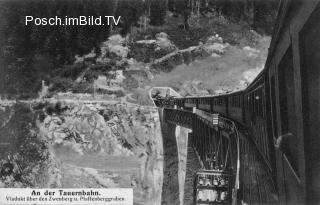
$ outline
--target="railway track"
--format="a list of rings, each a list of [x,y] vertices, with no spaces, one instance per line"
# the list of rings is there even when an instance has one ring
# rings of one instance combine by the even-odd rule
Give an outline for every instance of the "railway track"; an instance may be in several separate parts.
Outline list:
[[[198,157],[195,152],[192,146],[190,138],[189,138],[187,150],[187,154],[186,171],[186,175],[184,189],[184,205],[193,205],[193,194],[194,180],[195,174],[201,167]]]

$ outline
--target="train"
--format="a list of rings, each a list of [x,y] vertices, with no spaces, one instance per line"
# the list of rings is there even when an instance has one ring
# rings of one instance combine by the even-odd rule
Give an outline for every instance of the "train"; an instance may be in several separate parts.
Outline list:
[[[273,141],[268,138],[268,130],[271,129],[269,125],[270,120],[267,115],[266,96],[267,91],[266,89],[268,77],[268,72],[262,71],[258,77],[244,90],[223,95],[215,96],[192,97],[174,98],[172,102],[167,104],[178,106],[177,108],[189,110],[196,108],[211,113],[215,113],[233,120],[244,126],[255,136],[254,140],[269,166],[272,167],[272,154],[270,151]]]
[[[320,162],[318,158],[320,151],[319,127],[320,123],[320,40],[320,5],[319,0],[280,0],[279,9],[265,66],[259,75],[243,90],[223,95],[215,96],[172,98],[167,104],[182,109],[191,110],[195,108],[211,113],[218,113],[223,116],[230,118],[246,127],[264,160],[268,165],[277,183],[277,187],[281,204],[318,204],[320,200]]]

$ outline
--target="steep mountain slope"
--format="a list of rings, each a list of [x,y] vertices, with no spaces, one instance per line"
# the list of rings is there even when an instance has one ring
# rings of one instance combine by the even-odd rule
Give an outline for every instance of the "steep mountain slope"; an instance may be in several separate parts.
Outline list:
[[[196,95],[214,95],[245,88],[263,68],[267,54],[270,38],[256,33],[244,22],[232,22],[222,15],[209,15],[191,23],[188,31],[180,27],[184,17],[178,17],[168,14],[167,20],[168,24],[143,30],[136,28],[127,37],[115,33],[86,55],[77,55],[74,62],[66,67],[56,68],[54,72],[55,77],[43,82],[40,100],[34,104],[30,102],[12,107],[6,107],[0,110],[0,121],[1,125],[0,140],[11,143],[10,152],[18,156],[15,163],[24,165],[21,168],[25,176],[17,180],[14,174],[6,176],[0,180],[0,187],[134,187],[134,204],[160,204],[163,174],[163,146],[157,109],[153,107],[148,94],[149,89],[154,86],[171,86],[183,96]],[[179,134],[177,130],[179,157],[179,184],[183,185],[186,169],[186,136],[188,131],[183,129]],[[182,202],[183,189],[168,198],[179,197]],[[4,152],[1,156],[3,160],[8,153]]]

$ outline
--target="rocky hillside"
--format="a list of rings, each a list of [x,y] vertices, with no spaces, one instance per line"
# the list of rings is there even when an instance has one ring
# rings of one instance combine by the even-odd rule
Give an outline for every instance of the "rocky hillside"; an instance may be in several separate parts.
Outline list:
[[[179,64],[170,72],[162,72],[153,79],[153,85],[158,86],[169,86],[180,92],[180,94],[184,96],[193,95],[215,95],[234,91],[246,88],[246,87],[257,75],[263,68],[266,59],[268,46],[270,41],[270,37],[262,37],[257,34],[257,42],[255,46],[251,46],[231,45],[222,41],[215,42],[216,37],[209,38],[208,41],[214,40],[214,44],[207,43],[203,45],[210,44],[207,48],[214,50],[212,54],[205,58],[197,59],[188,64],[184,63]]]
[[[162,145],[160,127],[157,110],[152,108],[138,106],[122,103],[84,103],[39,102],[31,104],[32,110],[24,108],[29,115],[35,117],[26,119],[35,125],[30,132],[34,132],[34,140],[27,138],[21,132],[19,141],[11,142],[12,146],[16,145],[16,149],[11,150],[12,155],[19,155],[20,160],[14,162],[23,168],[23,179],[17,179],[15,174],[2,177],[0,183],[2,187],[23,186],[59,188],[58,187],[72,188],[87,187],[105,188],[110,187],[134,187],[134,198],[135,204],[156,204],[160,201],[162,181]],[[25,150],[20,143],[23,139],[30,147],[32,143],[37,147],[41,146],[43,150],[38,150],[40,160],[36,161],[31,158],[32,149]],[[10,124],[19,123],[13,118],[4,125],[4,129],[11,129]],[[24,160],[33,161],[28,165],[22,164],[22,156]],[[15,112],[21,112],[14,107],[10,107]],[[33,174],[38,172],[38,180]],[[34,178],[25,179],[29,176]]]
[[[259,34],[241,22],[233,22],[221,15],[210,13],[206,16],[191,23],[188,31],[179,27],[183,17],[168,14],[166,26],[159,27],[150,27],[145,30],[135,28],[126,37],[116,33],[110,36],[86,54],[75,55],[75,60],[67,65],[53,69],[50,75],[55,76],[46,79],[42,84],[42,89],[36,101],[15,102],[0,107],[0,145],[5,147],[0,154],[1,164],[10,162],[14,168],[0,177],[0,187],[134,187],[134,204],[159,204],[161,200],[161,191],[163,179],[163,146],[158,112],[155,107],[151,107],[152,103],[148,95],[149,90],[155,86],[172,87],[183,96],[198,95],[216,95],[245,88],[263,68],[267,54],[270,38]],[[179,184],[183,186],[186,169],[186,137],[188,130],[177,128],[179,159]],[[168,197],[182,200],[183,190]]]
[[[92,52],[83,56],[77,56],[73,68],[79,70],[75,79],[62,84],[60,79],[67,75],[63,72],[61,78],[57,78],[50,82],[50,88],[51,94],[60,91],[60,92],[71,91],[75,93],[102,94],[107,95],[115,100],[124,99],[130,102],[143,105],[147,105],[151,103],[146,95],[151,87],[156,86],[169,86],[180,92],[181,96],[196,95],[215,95],[223,93],[230,92],[245,88],[263,68],[265,62],[270,41],[270,37],[261,35],[246,27],[240,27],[224,19],[212,23],[212,28],[216,25],[220,25],[215,32],[211,27],[212,33],[206,37],[199,38],[197,45],[186,48],[179,48],[168,34],[162,32],[154,34],[154,37],[148,36],[141,37],[130,35],[125,38],[118,35],[113,35],[105,42],[101,44],[99,53]],[[230,26],[229,33],[222,32],[221,24]]]

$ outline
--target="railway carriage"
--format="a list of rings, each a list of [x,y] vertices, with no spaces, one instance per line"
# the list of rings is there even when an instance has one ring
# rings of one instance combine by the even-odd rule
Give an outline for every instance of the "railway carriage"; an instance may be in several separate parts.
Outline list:
[[[185,99],[186,98],[174,98],[174,105],[178,106],[176,107],[179,108],[183,108],[184,107]]]
[[[243,111],[244,115],[243,122],[246,126],[251,134],[252,138],[261,154],[264,159],[268,165],[270,169],[274,171],[274,164],[271,162],[274,161],[273,154],[274,150],[273,143],[273,139],[270,134],[271,130],[270,122],[269,117],[267,114],[266,88],[268,84],[268,74],[264,69],[256,78],[247,88],[244,92],[243,97]]]
[[[198,98],[196,97],[186,97],[184,103],[184,108],[189,109],[187,110],[192,110],[194,106],[195,107],[198,108]]]
[[[266,96],[269,101],[266,107],[269,108],[267,113],[271,127],[270,137],[274,139],[276,143],[275,158],[276,156],[276,172],[280,198],[283,203],[290,204],[319,204],[320,200],[320,169],[319,150],[320,140],[319,135],[320,115],[320,67],[320,5],[319,0],[282,0],[280,4],[278,15],[272,39],[266,64],[266,69],[265,73],[269,75],[266,88],[268,92]]]
[[[216,113],[223,114],[221,115],[227,116],[228,114],[228,105],[227,96],[223,95],[221,96],[215,96],[213,99],[213,112]]]
[[[218,113],[235,120],[246,126],[264,161],[268,164],[277,184],[281,204],[318,204],[320,200],[320,167],[319,152],[320,140],[319,135],[320,115],[320,26],[320,0],[281,0],[279,4],[279,10],[265,68],[247,88],[240,92],[218,96],[198,98],[192,97],[185,98],[182,108],[190,110],[194,107],[212,113]],[[177,102],[181,105],[181,101]]]
[[[239,122],[243,122],[244,113],[243,104],[243,91],[239,91],[228,95],[227,99],[228,101],[228,117],[229,117],[238,121]]]
[[[212,101],[213,97],[211,95],[210,97],[206,96],[207,97],[199,97],[198,100],[198,109],[200,109],[208,112],[212,112],[213,110],[213,106]]]

